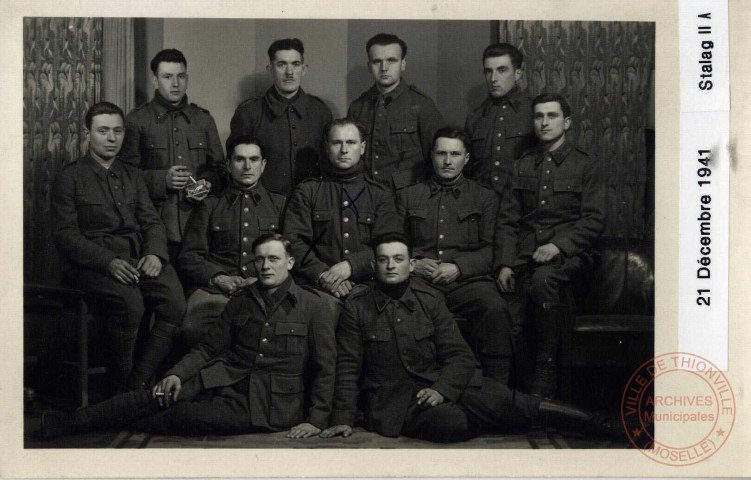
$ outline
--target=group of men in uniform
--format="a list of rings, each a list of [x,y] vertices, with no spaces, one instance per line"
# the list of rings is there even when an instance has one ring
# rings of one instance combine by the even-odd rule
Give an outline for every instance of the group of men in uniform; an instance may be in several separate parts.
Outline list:
[[[47,437],[131,424],[143,430],[194,435],[290,429],[289,437],[351,435],[359,397],[363,400],[366,427],[386,436],[405,435],[442,442],[462,440],[494,429],[517,429],[540,423],[599,434],[613,434],[614,426],[595,415],[554,401],[557,339],[564,308],[558,292],[585,266],[580,259],[604,228],[604,195],[597,162],[565,139],[572,117],[568,102],[557,94],[542,94],[531,102],[516,85],[522,73],[522,54],[509,44],[491,44],[482,55],[489,98],[468,117],[464,131],[446,126],[432,99],[402,79],[408,46],[395,35],[377,34],[365,45],[374,85],[351,104],[346,118],[335,120],[325,103],[300,88],[306,69],[303,43],[297,39],[276,40],[267,51],[273,84],[264,95],[240,103],[232,119],[225,160],[212,115],[187,100],[187,60],[178,50],[162,50],[151,62],[156,97],[126,116],[117,106],[104,102],[91,107],[86,118],[89,153],[63,169],[52,192],[56,243],[68,266],[66,277],[86,291],[93,311],[107,322],[112,370],[121,394],[75,414],[44,416],[42,434]],[[523,341],[522,326],[529,320],[538,326],[535,377],[512,378]],[[132,364],[133,346],[145,307],[156,314],[143,354]],[[188,353],[149,390],[150,381],[169,352],[175,336]],[[468,320],[466,340],[459,332],[454,316]],[[509,390],[512,380],[527,394]]]

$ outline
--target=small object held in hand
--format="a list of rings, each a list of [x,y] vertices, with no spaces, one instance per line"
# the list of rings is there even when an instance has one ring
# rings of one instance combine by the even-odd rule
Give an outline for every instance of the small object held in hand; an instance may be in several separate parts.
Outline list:
[[[193,182],[185,187],[188,197],[192,199],[205,195],[211,189],[206,184],[206,180],[202,179],[197,181],[191,176],[189,181]]]

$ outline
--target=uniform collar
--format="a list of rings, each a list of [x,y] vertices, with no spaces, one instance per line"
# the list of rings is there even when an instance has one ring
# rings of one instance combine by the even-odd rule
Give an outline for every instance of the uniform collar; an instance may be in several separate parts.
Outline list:
[[[300,287],[294,282],[294,279],[292,279],[283,298],[288,298],[293,305],[298,303],[301,291]],[[264,305],[263,299],[256,282],[248,288],[252,296],[256,298],[260,305]]]
[[[92,157],[90,152],[86,152],[88,153],[82,158],[81,162],[89,167],[101,180],[105,180],[109,172],[110,173],[117,177],[122,177],[122,167],[118,158],[116,158],[111,165],[109,169],[107,169],[102,166]]]
[[[490,109],[495,105],[501,105],[508,104],[517,112],[520,110],[522,101],[521,94],[521,90],[517,84],[505,96],[499,99],[495,99],[489,95],[483,104],[483,116],[487,116]]]
[[[302,118],[306,116],[308,112],[310,103],[310,99],[305,93],[302,88],[300,88],[295,99],[291,102],[286,102],[279,99],[275,93],[275,88],[273,85],[265,92],[264,99],[271,112],[277,117],[282,116],[288,108],[300,118]]]
[[[539,148],[535,162],[538,166],[546,156],[550,155],[557,166],[560,166],[561,164],[573,149],[573,145],[566,139],[563,144],[558,148],[552,152],[546,152]]]
[[[467,184],[466,179],[462,173],[453,184],[449,185],[440,183],[438,179],[434,175],[428,182],[430,190],[430,195],[433,196],[440,192],[441,190],[450,191],[454,197],[458,199],[465,188]]]
[[[224,194],[225,194],[232,205],[234,205],[237,200],[247,194],[249,194],[249,198],[253,200],[254,204],[257,205],[262,201],[264,191],[265,191],[262,185],[259,181],[253,189],[245,190],[239,188],[233,184],[227,187]]]
[[[392,302],[398,302],[406,307],[410,311],[414,312],[418,304],[418,301],[413,292],[411,286],[409,286],[402,297],[398,300],[394,300],[383,292],[378,287],[373,288],[374,294],[374,300],[379,313],[382,313],[388,304]]]
[[[170,108],[166,105],[164,100],[160,101],[160,97],[156,97],[160,94],[156,90],[154,99],[149,103],[155,116],[157,124],[165,121],[171,115],[182,115],[189,124],[193,121],[190,111],[187,107],[189,106],[187,94],[184,96],[178,108]]]
[[[409,89],[409,85],[403,80],[405,79],[400,79],[400,81],[396,88],[390,92],[384,95],[380,93],[375,84],[371,87],[369,95],[373,101],[377,101],[380,98],[389,99],[386,106],[392,102],[397,98],[402,95],[405,91]]]

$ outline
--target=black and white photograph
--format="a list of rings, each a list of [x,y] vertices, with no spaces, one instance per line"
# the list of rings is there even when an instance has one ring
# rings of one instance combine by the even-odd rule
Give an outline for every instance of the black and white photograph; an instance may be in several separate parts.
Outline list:
[[[297,12],[295,2],[256,8],[227,3],[167,11],[134,3],[132,11],[119,2],[110,13],[102,6],[24,11],[14,32],[20,67],[17,130],[20,246],[14,250],[20,318],[14,324],[18,386],[9,416],[20,427],[13,443],[23,458],[43,459],[40,465],[27,464],[31,476],[473,476],[536,475],[627,474],[613,469],[634,462],[633,473],[652,471],[642,439],[655,439],[655,405],[635,416],[623,416],[628,389],[640,369],[666,351],[675,351],[678,214],[676,157],[678,128],[665,121],[680,111],[666,102],[678,98],[679,78],[665,79],[677,70],[677,12],[657,14],[654,6],[641,5],[645,14],[599,8],[553,11],[553,3],[532,2],[534,9],[486,7],[479,14],[439,2],[397,11],[395,2],[344,8],[317,3]],[[638,393],[651,399],[660,386],[651,381]],[[103,469],[110,454],[123,468]],[[91,455],[92,464],[62,467]],[[181,458],[173,471],[166,459]]]

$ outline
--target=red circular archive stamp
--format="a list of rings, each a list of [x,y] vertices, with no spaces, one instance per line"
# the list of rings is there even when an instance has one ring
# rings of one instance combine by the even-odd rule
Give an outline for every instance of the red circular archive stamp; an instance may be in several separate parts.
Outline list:
[[[623,425],[632,444],[643,454],[656,462],[671,466],[688,466],[705,460],[717,452],[727,440],[732,430],[736,414],[736,406],[734,393],[724,373],[708,360],[697,355],[683,352],[673,352],[660,355],[646,362],[633,374],[625,388],[621,404],[621,414]],[[655,381],[659,377],[659,390],[655,390]]]

